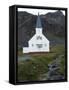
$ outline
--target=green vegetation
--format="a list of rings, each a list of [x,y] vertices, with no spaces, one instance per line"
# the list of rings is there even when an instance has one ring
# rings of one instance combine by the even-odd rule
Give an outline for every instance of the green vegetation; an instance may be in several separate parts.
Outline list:
[[[61,59],[60,66],[60,68],[58,72],[65,77],[65,57],[64,55]]]
[[[65,50],[63,45],[56,45],[52,47],[51,48],[51,49],[49,53],[40,54],[36,55],[38,54],[28,54],[30,57],[27,59],[25,60],[21,59],[23,60],[18,60],[18,80],[25,80],[23,81],[28,80],[41,80],[44,78],[42,77],[43,75],[44,74],[48,72],[48,64],[54,60],[60,55],[64,55],[58,59],[62,60],[61,61],[60,64],[60,68],[58,72],[63,75],[64,75],[64,71],[65,61],[65,51],[63,50]],[[28,56],[22,53],[22,49],[21,49],[19,50],[18,51],[18,56],[21,57],[27,56],[26,57]]]

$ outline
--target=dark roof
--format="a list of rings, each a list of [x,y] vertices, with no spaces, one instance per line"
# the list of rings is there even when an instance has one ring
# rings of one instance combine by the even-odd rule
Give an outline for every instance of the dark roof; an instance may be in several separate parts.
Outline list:
[[[42,28],[40,17],[38,12],[37,22],[36,23],[36,28]]]

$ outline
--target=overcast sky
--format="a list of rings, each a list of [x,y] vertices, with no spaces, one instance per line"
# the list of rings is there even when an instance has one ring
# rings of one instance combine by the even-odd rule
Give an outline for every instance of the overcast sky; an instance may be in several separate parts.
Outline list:
[[[40,15],[41,14],[45,14],[49,12],[56,12],[58,10],[51,10],[47,9],[49,10],[43,9],[35,9],[23,8],[18,8],[18,11],[26,11],[35,15],[38,15],[38,11]],[[63,12],[64,16],[65,15],[65,11],[63,10],[60,11]]]

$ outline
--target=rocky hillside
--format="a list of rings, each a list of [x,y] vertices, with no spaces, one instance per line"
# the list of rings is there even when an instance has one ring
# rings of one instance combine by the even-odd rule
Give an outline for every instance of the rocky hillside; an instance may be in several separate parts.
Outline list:
[[[55,36],[60,37],[64,37],[65,31],[65,17],[61,11],[57,11],[53,13],[50,13],[50,12],[44,15],[40,15],[42,23],[43,29],[43,33],[51,42],[51,39],[55,40]],[[36,24],[37,16],[29,13],[27,12],[18,12],[18,43],[19,47],[27,46],[27,42],[35,33]]]

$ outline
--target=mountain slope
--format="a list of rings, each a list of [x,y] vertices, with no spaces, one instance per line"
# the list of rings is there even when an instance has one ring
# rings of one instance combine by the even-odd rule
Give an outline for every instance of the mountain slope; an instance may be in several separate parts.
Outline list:
[[[59,37],[64,37],[65,33],[65,17],[61,11],[57,11],[53,13],[50,13],[50,12],[44,15],[40,15],[41,20],[43,28],[43,34],[51,41],[52,40],[53,41],[54,40],[58,42],[59,40],[55,38],[56,36]],[[35,33],[36,24],[37,16],[26,12],[18,12],[18,45],[19,47],[28,46],[28,42],[27,44],[28,41]],[[61,39],[60,43],[62,41]]]

